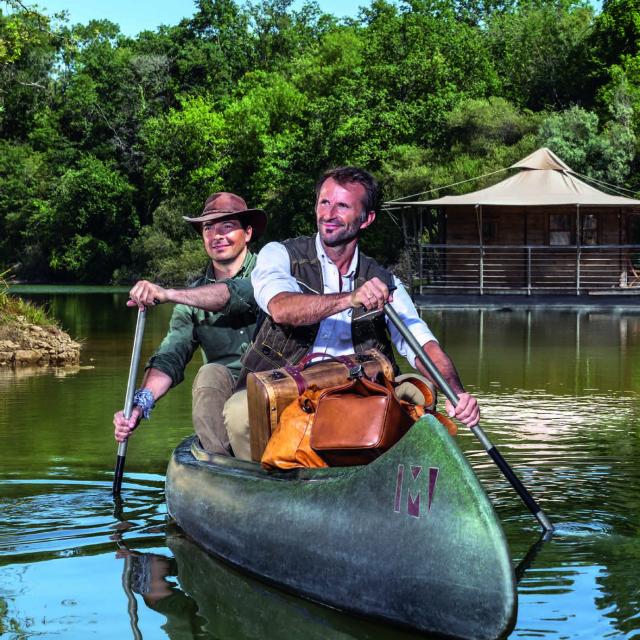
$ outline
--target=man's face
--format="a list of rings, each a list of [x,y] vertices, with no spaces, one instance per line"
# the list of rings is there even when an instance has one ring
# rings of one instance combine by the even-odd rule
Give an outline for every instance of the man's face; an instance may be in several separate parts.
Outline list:
[[[237,218],[226,218],[222,220],[207,221],[202,224],[202,234],[206,251],[213,262],[223,264],[232,262],[246,250],[247,245],[251,239],[252,229],[250,226],[245,230]]]
[[[330,177],[321,186],[316,205],[316,213],[318,230],[323,244],[328,247],[334,247],[346,244],[357,237],[360,229],[369,226],[375,217],[374,212],[367,212],[363,204],[366,196],[365,188],[360,183],[348,183],[343,186]]]

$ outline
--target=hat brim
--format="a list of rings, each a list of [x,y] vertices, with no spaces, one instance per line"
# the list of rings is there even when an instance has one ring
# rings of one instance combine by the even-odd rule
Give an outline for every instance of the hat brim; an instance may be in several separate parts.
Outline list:
[[[266,228],[267,222],[267,217],[265,212],[261,209],[249,209],[236,212],[224,211],[213,212],[193,218],[183,216],[183,219],[191,223],[195,226],[199,228],[202,223],[209,221],[218,220],[234,217],[246,219],[246,223],[252,227],[252,240],[255,240],[262,236]]]

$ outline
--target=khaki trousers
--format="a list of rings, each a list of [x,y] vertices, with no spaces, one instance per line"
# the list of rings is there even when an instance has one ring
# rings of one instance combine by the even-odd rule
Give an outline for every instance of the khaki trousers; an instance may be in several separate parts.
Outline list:
[[[247,398],[245,389],[234,394],[234,378],[226,366],[215,364],[206,364],[200,368],[194,380],[192,391],[192,418],[195,431],[203,448],[208,451],[223,455],[233,455],[246,460],[251,460],[250,447]]]

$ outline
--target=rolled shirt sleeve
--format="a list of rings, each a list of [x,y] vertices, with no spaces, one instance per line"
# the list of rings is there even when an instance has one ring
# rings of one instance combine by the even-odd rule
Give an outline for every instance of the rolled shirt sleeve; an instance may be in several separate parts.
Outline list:
[[[428,342],[433,341],[437,341],[427,324],[419,316],[416,308],[406,290],[399,279],[394,276],[394,283],[397,288],[393,293],[393,301],[392,305],[406,326],[416,338],[419,343],[424,346]],[[416,355],[405,340],[392,322],[387,318],[387,324],[390,334],[393,343],[399,353],[404,356],[412,367],[416,369]]]
[[[244,278],[223,280],[221,283],[226,284],[229,290],[230,296],[229,300],[225,306],[219,313],[226,315],[238,315],[250,312],[257,313],[257,307],[254,296],[252,283],[249,276]]]
[[[268,314],[268,304],[273,297],[282,292],[301,293],[302,290],[291,272],[289,255],[284,245],[277,242],[271,242],[264,246],[258,255],[256,265],[251,274],[251,279],[255,301],[264,312]]]

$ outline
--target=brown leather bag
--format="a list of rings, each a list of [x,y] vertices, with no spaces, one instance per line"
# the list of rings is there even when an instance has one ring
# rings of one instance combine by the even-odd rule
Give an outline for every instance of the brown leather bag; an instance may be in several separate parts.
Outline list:
[[[321,353],[312,353],[304,357],[297,365],[274,370],[248,374],[247,382],[251,449],[252,460],[260,461],[268,441],[280,420],[283,411],[307,389],[313,385],[321,389],[337,386],[348,381],[352,368],[360,366],[367,377],[373,378],[380,374],[393,379],[393,367],[387,358],[374,348],[360,353],[336,357]]]
[[[322,391],[316,386],[312,386],[287,406],[282,413],[277,425],[268,442],[261,458],[262,466],[268,469],[290,469],[298,467],[325,467],[329,465],[310,447],[310,436],[315,415],[318,397]]]
[[[427,413],[433,413],[454,436],[457,426],[447,418],[422,406],[397,399],[394,384],[384,377],[383,385],[360,376],[344,384],[323,391],[319,396],[310,442],[311,448],[331,466],[346,466],[366,464],[379,456],[401,439],[419,417]],[[416,377],[409,380],[423,393],[426,406],[432,402],[431,390]]]

